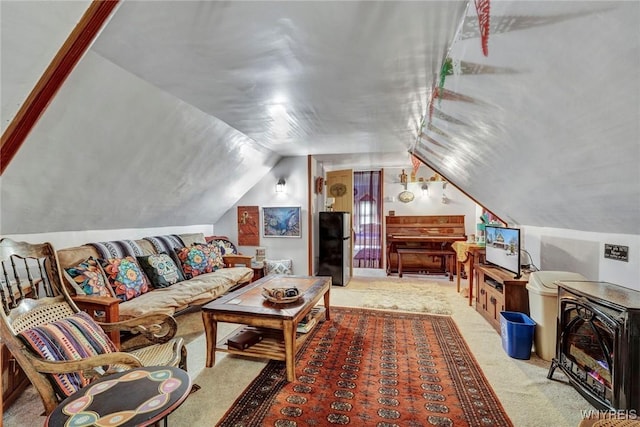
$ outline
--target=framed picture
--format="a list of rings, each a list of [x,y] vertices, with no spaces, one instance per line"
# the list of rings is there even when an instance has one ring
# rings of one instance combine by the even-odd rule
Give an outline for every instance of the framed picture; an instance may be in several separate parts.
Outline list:
[[[243,246],[259,246],[259,206],[238,206],[237,210],[238,226],[238,245]]]
[[[290,206],[286,207],[263,207],[263,228],[263,237],[286,237],[301,238],[301,226],[300,221],[301,207]]]

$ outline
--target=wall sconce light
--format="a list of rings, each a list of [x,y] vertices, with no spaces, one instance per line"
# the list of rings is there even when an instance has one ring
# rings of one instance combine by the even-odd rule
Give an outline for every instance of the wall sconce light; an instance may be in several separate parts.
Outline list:
[[[423,196],[428,196],[429,194],[429,188],[427,183],[425,182],[423,182],[421,186],[421,188]]]
[[[277,193],[281,193],[284,192],[286,182],[284,178],[280,178],[277,183],[276,186],[276,191]]]
[[[327,197],[325,203],[326,210],[330,212],[333,211],[333,205],[335,202],[335,198],[331,197]]]

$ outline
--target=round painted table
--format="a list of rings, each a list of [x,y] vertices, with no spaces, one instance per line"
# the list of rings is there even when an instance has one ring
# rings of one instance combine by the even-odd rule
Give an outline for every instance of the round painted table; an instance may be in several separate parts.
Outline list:
[[[59,427],[80,427],[97,425],[106,427],[125,426],[148,426],[165,418],[174,410],[182,404],[191,391],[191,380],[187,372],[176,367],[156,366],[137,368],[127,371],[110,375],[95,381],[63,400],[47,418],[44,426]]]

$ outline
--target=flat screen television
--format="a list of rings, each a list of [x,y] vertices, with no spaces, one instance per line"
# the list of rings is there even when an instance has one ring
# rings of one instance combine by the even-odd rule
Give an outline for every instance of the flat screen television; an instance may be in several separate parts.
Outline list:
[[[486,253],[485,257],[487,262],[514,273],[516,278],[520,278],[520,272],[521,264],[520,259],[521,237],[520,229],[515,228],[487,225],[485,228]]]

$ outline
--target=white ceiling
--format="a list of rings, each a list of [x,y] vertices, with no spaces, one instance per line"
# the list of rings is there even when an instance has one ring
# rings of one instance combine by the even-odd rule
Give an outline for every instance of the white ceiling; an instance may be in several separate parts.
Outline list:
[[[640,2],[621,1],[492,1],[488,56],[482,54],[474,2],[439,1],[383,2],[355,1],[310,2],[122,1],[104,30],[61,89],[2,178],[2,233],[17,233],[214,223],[283,156],[314,154],[327,170],[348,167],[358,169],[409,165],[408,151],[415,148],[418,155],[460,188],[511,223],[640,235],[640,29]],[[78,14],[78,2],[1,2],[2,36],[2,93],[11,93],[12,104],[34,77],[15,70],[43,68]],[[428,104],[446,56],[453,60],[453,74],[445,76],[443,99],[435,99],[431,115]],[[145,209],[112,203],[115,195],[124,192],[133,200],[143,200]],[[6,107],[3,95],[3,127],[16,111]],[[5,28],[19,29],[20,36],[5,37]],[[52,4],[61,4],[61,9],[52,14]],[[234,177],[243,170],[241,182]]]
[[[124,2],[92,49],[106,59],[179,99],[226,123],[266,148],[284,156],[345,153],[406,151],[415,138],[415,130],[425,109],[427,93],[466,6],[466,2],[328,2],[322,1],[300,2],[134,2]]]

